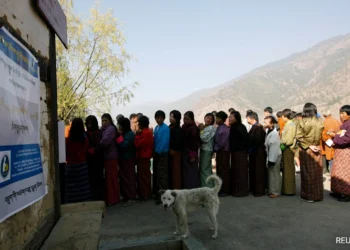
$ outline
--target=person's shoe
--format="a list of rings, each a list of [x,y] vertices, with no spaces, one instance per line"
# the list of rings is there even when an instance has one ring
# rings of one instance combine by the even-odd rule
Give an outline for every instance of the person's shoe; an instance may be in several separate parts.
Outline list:
[[[282,193],[283,196],[295,196],[295,194],[288,194]]]
[[[129,199],[131,200],[129,200],[123,204],[123,207],[128,207],[134,204],[135,204],[136,201]]]
[[[116,205],[118,202],[115,203],[107,204],[108,207]]]
[[[314,201],[312,200],[307,200],[300,197],[299,196],[299,200],[309,203],[314,203]]]
[[[342,195],[340,195],[342,196],[337,199],[339,202],[349,202],[350,200],[350,196]]]
[[[337,199],[342,197],[341,196],[341,195],[337,193],[332,192],[331,194],[330,192],[330,196],[331,196]]]
[[[276,194],[270,194],[269,197],[272,198],[278,198],[280,196]]]
[[[148,200],[149,199],[140,197],[139,199],[139,203],[144,203],[148,201]]]
[[[226,193],[222,192],[221,192],[217,195],[220,197],[226,197],[228,195]]]

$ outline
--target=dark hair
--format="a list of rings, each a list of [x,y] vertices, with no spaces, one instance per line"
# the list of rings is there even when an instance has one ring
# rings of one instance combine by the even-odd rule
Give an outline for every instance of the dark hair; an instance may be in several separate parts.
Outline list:
[[[139,118],[144,115],[142,113],[138,113],[137,116]]]
[[[69,139],[72,141],[81,142],[85,140],[85,132],[83,120],[80,118],[74,118],[72,122],[72,124],[69,133]]]
[[[277,115],[277,116],[279,119],[282,115],[282,111],[278,111],[276,115]]]
[[[99,130],[98,124],[98,120],[97,120],[96,116],[90,115],[86,118],[85,123],[86,126],[88,131],[94,131]],[[90,124],[91,124],[91,129],[89,129],[87,125]]]
[[[212,123],[209,125],[214,125],[215,121],[215,117],[214,117],[213,113],[207,113],[204,118],[208,117],[208,116],[212,117]]]
[[[117,127],[116,127],[110,114],[106,113],[102,115],[101,119],[105,118],[109,120],[111,124],[116,130],[117,132]]]
[[[119,126],[121,127],[123,135],[130,131],[131,131],[131,124],[129,119],[127,118],[121,118],[119,122]]]
[[[216,117],[218,117],[222,119],[224,121],[227,119],[228,115],[223,111],[219,111],[216,115]]]
[[[302,117],[302,113],[300,111],[298,114],[297,112],[295,116],[298,117]]]
[[[184,116],[188,116],[193,122],[194,120],[194,113],[191,111],[187,111],[184,115]]]
[[[282,115],[290,120],[293,119],[293,113],[291,109],[285,109],[282,111]]]
[[[248,115],[254,113],[252,110],[247,110],[246,113],[246,117],[248,117]]]
[[[179,127],[180,125],[182,116],[180,112],[177,110],[172,110],[170,113],[170,117],[171,115],[171,113],[176,121],[176,123]]]
[[[156,110],[155,117],[155,118],[160,117],[162,117],[164,120],[166,117],[166,116],[164,112],[165,111],[159,110],[157,112]]]
[[[343,112],[344,112],[348,115],[350,115],[350,105],[345,105],[340,108],[340,113]]]
[[[117,118],[117,124],[120,124],[121,120],[125,118],[123,115],[118,115]]]
[[[138,120],[138,124],[142,126],[144,128],[148,128],[149,126],[149,118],[146,116],[141,116]]]
[[[294,119],[296,117],[297,113],[296,111],[292,111],[292,119]]]
[[[264,112],[267,112],[271,114],[273,113],[273,109],[270,107],[266,107],[264,110]]]
[[[136,117],[137,117],[137,114],[133,113],[129,116],[130,121],[131,120]]]
[[[233,115],[236,121],[236,124],[242,124],[242,120],[240,112],[236,111],[234,111],[229,114]]]
[[[304,118],[317,117],[317,109],[316,105],[315,105],[312,103],[306,103],[303,108],[303,113],[302,115]]]
[[[234,108],[230,108],[228,111],[230,114],[234,111],[236,110]]]
[[[116,116],[117,123],[119,122],[117,121],[121,118],[124,118],[124,115],[120,114]]]
[[[253,112],[247,115],[247,117],[248,117],[255,120],[255,121],[259,122],[258,114],[255,112]]]
[[[272,116],[268,116],[263,119],[268,120],[271,122],[269,123],[276,124],[278,123],[276,119]]]

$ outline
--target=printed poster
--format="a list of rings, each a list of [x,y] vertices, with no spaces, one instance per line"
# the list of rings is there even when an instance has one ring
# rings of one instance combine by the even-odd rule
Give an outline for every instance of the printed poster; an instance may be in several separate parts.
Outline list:
[[[44,197],[47,193],[43,171],[40,149],[40,85],[38,61],[29,51],[3,27],[0,31],[0,131],[0,223],[12,215],[36,202]]]

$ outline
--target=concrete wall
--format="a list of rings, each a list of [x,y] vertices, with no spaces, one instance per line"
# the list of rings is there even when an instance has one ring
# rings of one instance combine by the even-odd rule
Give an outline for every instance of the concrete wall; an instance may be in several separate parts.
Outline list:
[[[54,182],[53,146],[52,137],[50,134],[51,125],[50,118],[50,92],[48,83],[42,82],[40,88],[41,104],[40,108],[41,116],[41,128],[40,132],[41,146],[41,151],[45,177],[48,188],[48,194],[41,200],[29,207],[19,212],[0,224],[0,250],[12,249],[36,249],[42,242],[41,238],[45,238],[50,231],[55,222],[54,219],[54,196],[53,192]],[[28,47],[39,57],[38,60],[49,60],[49,46],[50,36],[47,26],[38,14],[33,8],[30,0],[0,0],[0,15],[1,21],[13,28],[16,34],[26,42]]]

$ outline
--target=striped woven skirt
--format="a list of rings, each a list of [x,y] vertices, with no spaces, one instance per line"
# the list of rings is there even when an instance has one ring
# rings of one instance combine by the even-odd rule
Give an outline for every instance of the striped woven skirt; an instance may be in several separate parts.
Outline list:
[[[144,158],[139,158],[137,162],[137,190],[138,196],[144,199],[146,199],[151,198],[152,194],[152,188],[151,183],[152,175],[150,170],[150,166],[151,164],[150,159]]]
[[[120,178],[120,185],[121,193],[122,195],[125,200],[136,199],[136,179],[135,164],[135,160],[133,159],[125,160],[127,159],[122,159],[120,162],[119,174]]]
[[[238,197],[242,197],[250,195],[249,194],[249,166],[248,155],[247,151],[233,151],[235,152],[231,152],[231,178],[232,196]]]
[[[331,171],[331,191],[337,194],[345,195],[350,196],[350,148],[347,148],[343,149],[336,149],[335,151],[334,162]]]
[[[251,153],[249,156],[249,188],[251,193],[256,197],[262,196],[266,195],[267,181],[266,157],[266,152],[264,146],[261,146],[257,148],[255,152]]]
[[[311,149],[305,151],[301,149],[299,152],[300,156],[301,172],[301,191],[300,195],[302,199],[313,201],[319,201],[323,200],[323,172],[322,159],[322,155],[318,153],[318,154],[314,153]]]
[[[65,192],[64,197],[65,203],[72,203],[88,201],[92,199],[89,181],[88,167],[86,163],[74,165],[66,164],[65,171],[64,190]]]
[[[200,161],[199,165],[200,175],[200,186],[203,187],[207,187],[212,188],[214,187],[214,183],[212,181],[207,184],[206,181],[206,180],[209,176],[213,174],[212,167],[212,160],[213,152],[200,149]]]
[[[221,192],[228,194],[230,193],[231,187],[231,183],[230,185],[231,180],[230,171],[231,171],[230,166],[230,154],[232,154],[228,151],[218,151],[220,152],[216,152],[216,172],[218,176],[222,179],[223,183],[222,182]]]
[[[182,185],[182,174],[181,169],[182,171],[181,152],[179,151],[174,151],[175,153],[174,155],[170,155],[169,153],[169,188],[172,189],[181,189]]]

